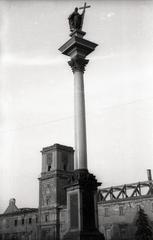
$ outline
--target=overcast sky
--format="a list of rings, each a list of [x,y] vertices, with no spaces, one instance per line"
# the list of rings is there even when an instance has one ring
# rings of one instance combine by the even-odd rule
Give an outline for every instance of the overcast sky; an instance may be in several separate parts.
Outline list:
[[[67,18],[76,6],[81,7],[85,1],[32,0],[30,1],[0,0],[0,39],[1,43],[0,60],[0,105],[1,109],[0,128],[0,212],[4,212],[10,198],[15,197],[18,207],[38,207],[38,176],[41,171],[41,149],[55,143],[74,146],[73,96],[73,74],[67,63],[68,59],[59,52],[58,48],[69,39],[69,31]],[[89,170],[96,175],[97,179],[103,182],[103,187],[147,180],[146,172],[147,168],[153,169],[153,75],[153,1],[106,0],[100,1],[88,1],[92,8],[87,9],[83,29],[87,33],[85,37],[99,45],[89,57],[90,61],[86,68],[85,78],[88,160]]]

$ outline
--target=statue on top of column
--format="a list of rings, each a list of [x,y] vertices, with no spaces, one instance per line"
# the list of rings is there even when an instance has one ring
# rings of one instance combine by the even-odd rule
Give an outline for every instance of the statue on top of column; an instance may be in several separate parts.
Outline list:
[[[82,14],[79,14],[78,12],[78,8],[76,7],[73,13],[69,16],[68,20],[69,20],[70,31],[73,32],[75,30],[81,30],[82,28]]]
[[[70,30],[72,32],[77,30],[82,31],[83,22],[85,13],[85,9],[90,7],[91,6],[86,6],[86,2],[84,5],[84,6],[79,8],[79,9],[83,9],[83,10],[82,14],[79,14],[77,6],[75,9],[72,14],[68,17]]]

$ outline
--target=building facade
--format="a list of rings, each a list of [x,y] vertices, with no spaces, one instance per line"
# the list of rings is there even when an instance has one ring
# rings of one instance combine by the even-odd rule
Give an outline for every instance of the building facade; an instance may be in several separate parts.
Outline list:
[[[4,213],[0,215],[0,240],[4,239],[6,240],[13,239],[11,240],[23,239],[27,239],[31,240],[34,239],[38,239],[38,234],[37,236],[38,230],[37,231],[38,217],[38,209],[36,208],[17,208],[15,201],[15,199],[11,199],[9,202],[9,206],[8,207]]]
[[[138,217],[138,212],[141,207],[147,215],[149,221],[149,225],[153,228],[153,204],[152,185],[152,181],[146,181],[142,182],[119,186],[115,186],[110,188],[101,189],[98,194],[99,226],[100,230],[104,233],[107,240],[118,240],[116,239],[125,240],[134,240],[135,233],[137,228],[136,227],[136,221]]]
[[[67,199],[65,188],[69,183],[69,181],[72,176],[74,168],[74,152],[73,148],[57,144],[52,145],[54,146],[47,147],[42,149],[42,171],[39,180],[39,208],[18,208],[16,205],[15,199],[11,199],[8,207],[4,213],[0,215],[0,240],[8,240],[13,239],[20,240],[50,240],[48,239],[57,240],[61,240],[68,230],[68,222]],[[138,211],[140,207],[143,208],[149,219],[150,225],[153,225],[153,183],[150,176],[147,181],[100,189],[97,194],[98,206],[99,230],[104,233],[106,240],[134,240],[134,236],[136,229],[135,221],[136,221]]]

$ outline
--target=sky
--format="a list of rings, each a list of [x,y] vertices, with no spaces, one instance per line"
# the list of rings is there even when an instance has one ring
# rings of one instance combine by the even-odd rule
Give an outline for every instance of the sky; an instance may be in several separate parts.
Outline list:
[[[0,0],[0,106],[1,110],[0,125],[0,213],[4,213],[10,198],[16,198],[17,207],[38,207],[38,178],[41,172],[41,148],[57,143],[74,147],[74,124],[73,101],[73,74],[67,63],[69,59],[57,50],[70,38],[67,18],[72,12],[76,6],[83,6],[84,1],[60,0],[20,0]],[[86,107],[88,164],[89,171],[95,174],[98,180],[102,182],[102,187],[106,187],[147,180],[146,169],[153,169],[153,133],[153,48],[153,2],[140,0],[135,1],[127,0],[105,0],[101,1],[87,0],[91,7],[87,9],[84,21],[83,29],[86,33],[85,38],[98,44],[96,50],[88,56],[89,62],[84,75]]]

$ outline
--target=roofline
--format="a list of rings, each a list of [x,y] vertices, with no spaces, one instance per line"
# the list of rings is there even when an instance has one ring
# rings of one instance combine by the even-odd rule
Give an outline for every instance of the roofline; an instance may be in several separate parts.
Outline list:
[[[34,212],[38,212],[38,208],[19,208],[18,211],[17,211],[10,213],[6,213],[0,214],[0,217],[5,216],[10,216],[19,215],[26,214]]]

